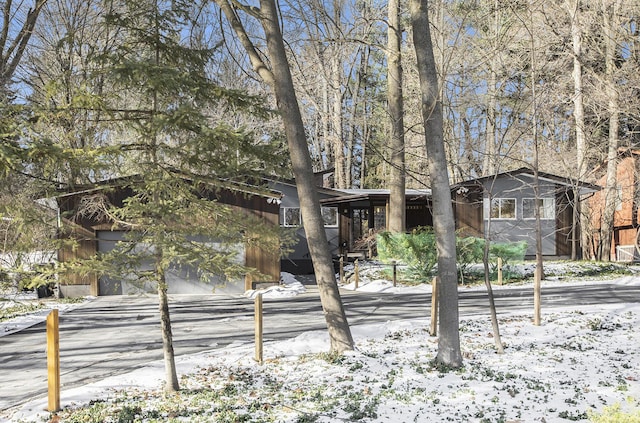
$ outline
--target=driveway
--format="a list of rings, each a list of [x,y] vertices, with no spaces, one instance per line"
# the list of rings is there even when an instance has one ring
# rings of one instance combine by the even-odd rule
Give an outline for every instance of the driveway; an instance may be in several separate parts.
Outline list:
[[[100,297],[60,316],[61,377],[62,389],[83,385],[109,376],[126,372],[162,358],[161,338],[156,295],[142,296],[116,296]],[[177,356],[213,349],[235,343],[253,343],[253,301],[241,296],[213,294],[171,296],[171,313],[175,352]],[[0,412],[34,398],[45,396],[47,391],[46,350],[46,329],[43,322],[20,332],[0,338]],[[307,293],[292,298],[264,299],[264,341],[292,338],[305,331],[326,329],[317,289],[309,285]],[[388,294],[341,291],[350,325],[392,320],[429,317],[430,294]],[[598,285],[576,286],[562,286],[543,289],[543,313],[555,306],[634,302],[640,301],[640,286],[636,284],[603,283]],[[532,311],[532,288],[515,288],[495,291],[498,313]],[[487,297],[484,291],[460,289],[460,316],[488,315]]]

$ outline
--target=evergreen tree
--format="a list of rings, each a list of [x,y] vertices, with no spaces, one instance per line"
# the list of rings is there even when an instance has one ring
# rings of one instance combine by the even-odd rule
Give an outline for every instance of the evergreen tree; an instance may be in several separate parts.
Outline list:
[[[94,158],[90,163],[119,164],[118,169],[110,168],[111,182],[81,200],[76,216],[108,223],[127,234],[112,251],[90,260],[64,264],[69,272],[97,272],[111,277],[134,278],[139,284],[156,286],[158,292],[166,373],[166,391],[179,390],[175,366],[168,298],[167,272],[171,269],[186,269],[205,279],[218,275],[236,277],[252,271],[237,263],[238,245],[249,245],[277,250],[279,245],[276,229],[215,200],[217,193],[269,169],[265,168],[275,153],[267,141],[257,142],[250,134],[222,123],[211,112],[223,106],[229,115],[244,112],[265,116],[269,113],[262,106],[262,99],[219,86],[208,69],[213,51],[189,44],[188,32],[190,21],[191,3],[184,1],[124,1],[105,3],[104,24],[120,38],[114,48],[95,56],[94,79],[104,80],[112,94],[108,96],[95,95],[91,101],[85,103],[83,111],[100,108],[100,119],[108,119],[112,145],[79,150]],[[126,197],[119,199],[115,192],[126,192]]]

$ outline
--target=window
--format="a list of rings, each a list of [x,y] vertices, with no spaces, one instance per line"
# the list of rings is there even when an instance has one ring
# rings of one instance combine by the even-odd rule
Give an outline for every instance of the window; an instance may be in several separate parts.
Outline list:
[[[513,198],[493,198],[489,204],[489,199],[484,199],[485,209],[485,220],[490,216],[491,219],[516,219],[516,200]]]
[[[542,198],[537,200],[540,207],[540,219],[555,219],[555,202],[554,198]],[[522,200],[523,210],[523,219],[535,219],[535,206],[536,202],[534,198],[525,198]]]
[[[386,206],[375,206],[374,209],[374,228],[377,229],[385,229],[386,225]]]
[[[300,209],[296,207],[284,207],[280,209],[280,225],[286,227],[297,227],[301,225],[301,218]]]
[[[322,207],[322,215],[325,227],[338,227],[338,211],[337,207]]]
[[[284,207],[280,209],[280,225],[286,227],[299,227],[302,223],[300,209],[297,207]],[[322,207],[321,211],[325,227],[338,227],[338,211],[336,207]]]

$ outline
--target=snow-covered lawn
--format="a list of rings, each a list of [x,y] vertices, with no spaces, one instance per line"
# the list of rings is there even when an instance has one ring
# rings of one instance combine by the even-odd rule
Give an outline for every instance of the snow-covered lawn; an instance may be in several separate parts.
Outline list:
[[[264,344],[265,362],[261,365],[255,362],[253,344],[235,345],[177,359],[182,391],[169,396],[162,392],[163,362],[153,362],[144,368],[82,387],[62,392],[63,411],[58,416],[62,422],[164,422],[329,422],[352,421],[375,422],[548,422],[587,421],[592,413],[602,413],[605,407],[618,406],[635,414],[630,421],[640,422],[640,303],[543,310],[542,326],[533,326],[530,313],[510,314],[499,313],[501,335],[506,347],[504,354],[496,354],[489,317],[461,318],[460,334],[464,365],[461,369],[438,368],[433,361],[437,351],[437,338],[428,336],[428,319],[353,326],[357,349],[342,356],[328,354],[329,343],[326,331],[305,333],[293,339]],[[51,416],[43,411],[47,401],[43,398],[28,403],[0,421],[51,421]],[[399,290],[364,273],[360,289]],[[287,276],[288,282],[271,295],[290,295],[303,289]],[[624,276],[614,283],[640,284],[640,277]]]

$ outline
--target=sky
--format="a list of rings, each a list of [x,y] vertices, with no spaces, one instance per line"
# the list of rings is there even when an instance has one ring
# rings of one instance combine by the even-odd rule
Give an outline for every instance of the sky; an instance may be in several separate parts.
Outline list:
[[[264,343],[265,365],[254,362],[254,344],[237,344],[192,355],[177,357],[179,375],[195,374],[214,368],[223,374],[236,372],[251,373],[259,385],[261,377],[283,377],[283,397],[310,388],[310,382],[331,392],[362,393],[364,398],[375,399],[376,412],[357,421],[378,422],[499,421],[522,422],[551,422],[586,421],[586,412],[601,412],[607,407],[617,405],[631,411],[640,409],[640,303],[599,305],[543,309],[542,325],[534,327],[530,312],[499,313],[501,336],[506,347],[504,355],[495,352],[489,316],[465,317],[459,322],[464,367],[461,371],[439,372],[428,367],[437,350],[437,339],[428,335],[429,322],[427,318],[351,326],[357,349],[346,354],[343,364],[335,365],[313,355],[329,351],[329,340],[326,331],[307,332],[289,340]],[[159,361],[137,370],[62,392],[62,407],[76,407],[97,398],[112,398],[117,390],[141,392],[159,390],[164,376],[163,362]],[[31,422],[46,417],[47,398],[37,398],[0,416],[0,422],[20,421]],[[368,277],[365,271],[360,280],[359,290],[366,292],[423,292],[430,287],[392,287],[389,282]],[[543,287],[560,284],[572,286],[604,282],[625,285],[640,285],[640,277],[626,276],[611,280],[551,280],[543,282]],[[297,295],[306,289],[291,275],[283,274],[284,286],[264,292],[265,298]],[[350,410],[338,407],[331,415],[321,415],[317,421],[330,422],[350,418]],[[9,326],[13,330],[38,320],[40,315],[0,324],[0,337]],[[298,417],[288,408],[273,411],[281,422],[295,422]],[[504,285],[494,289],[511,289]],[[341,289],[354,289],[352,284]]]

